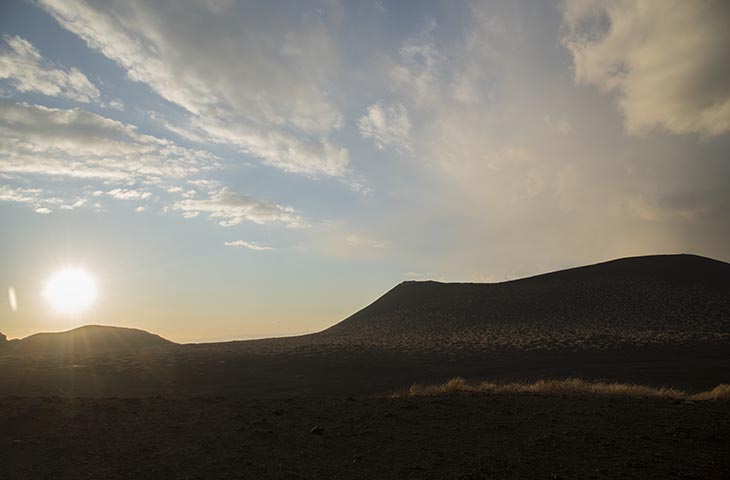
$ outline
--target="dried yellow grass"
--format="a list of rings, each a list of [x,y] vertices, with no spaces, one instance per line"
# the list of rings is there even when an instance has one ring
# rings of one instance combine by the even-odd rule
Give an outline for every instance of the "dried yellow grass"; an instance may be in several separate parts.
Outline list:
[[[709,391],[699,393],[690,397],[695,400],[726,400],[730,399],[730,384],[721,384]]]
[[[571,378],[559,380],[540,380],[533,383],[496,383],[490,382],[468,383],[464,378],[455,377],[443,384],[437,385],[427,385],[413,384],[405,391],[392,395],[396,397],[406,397],[444,395],[459,393],[492,393],[499,394],[526,393],[556,395],[599,395],[660,398],[691,400],[715,400],[730,399],[730,384],[722,384],[709,391],[696,394],[690,394],[680,390],[665,387],[657,388],[642,385],[601,382],[592,382],[577,378]]]

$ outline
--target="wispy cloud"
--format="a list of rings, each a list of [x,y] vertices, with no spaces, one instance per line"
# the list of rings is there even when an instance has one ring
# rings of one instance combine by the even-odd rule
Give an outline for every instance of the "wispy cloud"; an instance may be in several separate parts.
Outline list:
[[[360,247],[380,249],[388,247],[391,242],[382,240],[363,235],[351,234],[347,236],[346,235],[345,240],[346,244],[352,247]]]
[[[429,19],[420,33],[410,38],[399,47],[397,57],[393,60],[389,73],[395,87],[401,89],[411,100],[420,105],[427,104],[436,98],[434,90],[440,81],[444,68],[445,54],[436,46],[432,33],[438,27],[434,19]]]
[[[378,149],[382,150],[389,146],[400,153],[409,152],[411,149],[409,137],[411,129],[411,124],[407,110],[402,104],[398,103],[387,106],[381,101],[372,105],[367,109],[367,113],[358,120],[358,127],[362,137],[372,139]]]
[[[0,170],[10,173],[100,179],[111,182],[131,182],[136,181],[155,182],[163,179],[188,177],[217,166],[218,158],[207,152],[180,147],[171,141],[139,133],[135,127],[79,109],[61,110],[23,103],[0,102],[0,138],[3,142],[3,155],[0,159]]]
[[[328,22],[327,9],[320,5],[311,15],[273,17],[254,4],[242,3],[221,4],[212,9],[207,2],[187,9],[138,1],[91,5],[86,3],[51,0],[40,0],[40,4],[63,26],[126,70],[129,78],[146,84],[163,98],[185,109],[187,113],[178,123],[165,122],[172,130],[188,138],[231,145],[243,152],[259,158],[266,164],[284,171],[312,177],[345,177],[348,171],[349,151],[330,140],[330,134],[342,126],[342,116],[327,93],[330,79],[337,72],[338,46],[323,22]],[[259,21],[260,15],[276,21],[269,23]],[[205,35],[190,34],[205,31]]]
[[[237,225],[245,221],[261,224],[281,223],[290,228],[303,228],[308,226],[302,217],[291,207],[283,206],[267,200],[261,200],[242,195],[238,195],[227,188],[223,188],[204,199],[191,198],[178,201],[173,205],[173,209],[181,212],[186,218],[192,218],[201,214],[208,214],[211,219],[216,220],[219,225],[227,227]]]
[[[120,200],[143,200],[148,198],[152,195],[151,192],[141,191],[130,189],[118,188],[105,192],[106,196],[107,195]]]
[[[49,62],[45,60],[30,42],[18,36],[4,35],[5,48],[0,47],[0,79],[9,79],[14,87],[21,92],[37,92],[49,96],[55,96],[85,103],[100,101],[100,93],[96,86],[80,71],[73,67],[67,70],[57,68]]]
[[[263,251],[272,250],[272,247],[264,246],[259,244],[255,242],[251,242],[242,240],[235,240],[237,241],[226,242],[223,244],[227,246],[238,247],[243,247],[251,250],[258,251]]]
[[[0,101],[0,141],[3,151],[0,161],[0,169],[7,180],[0,201],[26,203],[39,213],[74,209],[86,205],[88,198],[102,196],[124,201],[153,200],[150,188],[156,188],[168,196],[169,181],[194,180],[220,165],[217,157],[205,151],[185,148],[165,139],[139,133],[135,127],[80,109],[55,109],[37,105]]]
[[[9,185],[0,185],[0,202],[7,202],[25,204],[31,207],[35,213],[46,214],[51,213],[55,210],[72,210],[84,206],[87,202],[86,198],[78,196],[74,196],[67,199],[62,198],[55,193],[47,191],[41,188],[31,188],[17,187]]]

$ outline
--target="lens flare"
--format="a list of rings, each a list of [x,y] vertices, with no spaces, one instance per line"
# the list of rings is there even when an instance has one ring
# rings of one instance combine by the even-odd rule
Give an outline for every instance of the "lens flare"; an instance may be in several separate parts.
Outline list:
[[[13,312],[16,312],[18,308],[17,302],[17,298],[15,290],[16,289],[12,286],[8,288],[8,295],[10,307]]]

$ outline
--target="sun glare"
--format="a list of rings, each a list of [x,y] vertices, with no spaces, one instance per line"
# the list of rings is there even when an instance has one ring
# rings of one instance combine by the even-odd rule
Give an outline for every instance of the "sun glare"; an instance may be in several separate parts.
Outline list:
[[[89,273],[82,269],[76,268],[66,268],[57,272],[49,279],[43,292],[43,295],[53,309],[60,313],[69,315],[78,314],[89,309],[94,303],[96,296],[96,283],[93,277]]]

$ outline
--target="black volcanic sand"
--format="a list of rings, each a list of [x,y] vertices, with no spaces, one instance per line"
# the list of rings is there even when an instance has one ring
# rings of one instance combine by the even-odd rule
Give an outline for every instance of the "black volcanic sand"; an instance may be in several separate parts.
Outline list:
[[[372,395],[394,390],[416,383],[441,383],[455,376],[478,380],[503,381],[532,381],[541,379],[579,377],[588,380],[604,380],[623,383],[635,383],[658,387],[669,386],[693,393],[711,389],[722,383],[730,383],[730,344],[700,344],[631,346],[600,351],[578,350],[523,351],[519,350],[481,351],[454,348],[450,351],[397,352],[390,350],[345,348],[321,345],[303,349],[282,339],[277,340],[193,346],[186,345],[160,350],[147,350],[131,354],[118,353],[91,357],[31,356],[0,356],[0,395],[85,397],[196,396],[257,397]]]
[[[0,478],[208,479],[212,478],[351,479],[439,479],[443,478],[484,479],[713,479],[730,478],[730,401],[687,402],[678,400],[616,397],[517,395],[460,395],[403,399],[357,397],[230,400],[212,397],[184,399],[122,399],[0,398]]]

